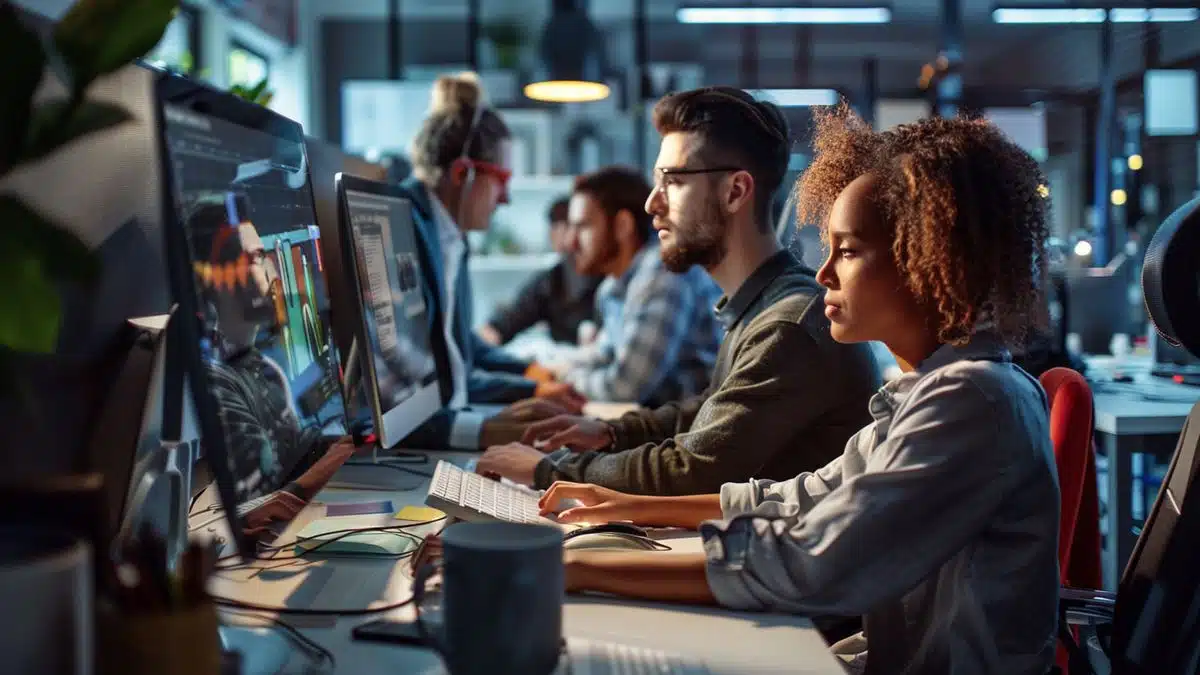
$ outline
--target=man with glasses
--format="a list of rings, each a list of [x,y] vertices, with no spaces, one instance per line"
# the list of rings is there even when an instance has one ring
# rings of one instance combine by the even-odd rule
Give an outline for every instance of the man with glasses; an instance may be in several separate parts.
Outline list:
[[[655,185],[644,205],[660,240],[662,265],[677,272],[703,267],[726,294],[716,305],[716,316],[726,333],[709,387],[704,393],[607,421],[565,415],[533,424],[526,431],[524,441],[552,451],[547,455],[529,445],[512,444],[490,448],[478,462],[478,470],[545,488],[557,480],[588,482],[629,493],[660,495],[698,494],[718,491],[723,483],[761,478],[782,480],[821,467],[841,454],[849,437],[869,421],[867,402],[879,384],[876,366],[868,346],[839,344],[831,339],[822,301],[823,293],[812,272],[779,246],[770,221],[770,202],[786,171],[790,155],[787,124],[779,109],[736,88],[712,87],[667,96],[654,107],[654,122],[663,138],[655,169]]]

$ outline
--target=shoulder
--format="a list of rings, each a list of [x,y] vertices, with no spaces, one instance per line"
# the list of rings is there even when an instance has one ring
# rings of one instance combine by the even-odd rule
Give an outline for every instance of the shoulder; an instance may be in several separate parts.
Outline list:
[[[816,281],[814,277],[803,268],[797,265],[785,271],[775,278],[763,291],[757,303],[761,308],[755,320],[761,319],[798,324],[824,324],[826,334],[828,331],[828,323],[824,316],[822,300],[824,296],[824,290]]]
[[[1009,362],[978,360],[963,360],[946,365],[924,376],[916,383],[905,404],[903,415],[908,416],[921,409],[930,410],[948,420],[955,419],[964,423],[975,424],[991,433],[992,444],[1007,451],[1002,453],[1018,463],[1033,457],[1039,458],[1051,454],[1047,402],[1040,384],[1018,366]]]

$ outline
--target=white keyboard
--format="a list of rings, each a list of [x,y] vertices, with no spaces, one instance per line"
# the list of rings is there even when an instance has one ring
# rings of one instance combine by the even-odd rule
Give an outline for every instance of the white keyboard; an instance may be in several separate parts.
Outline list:
[[[567,650],[570,675],[708,675],[709,671],[701,662],[695,659],[655,649],[577,638],[567,638]]]
[[[466,521],[485,521],[494,520],[521,523],[535,523],[558,525],[552,520],[541,516],[538,504],[539,493],[524,487],[509,483],[490,479],[442,460],[436,466],[426,499],[426,504],[441,511],[454,518]]]

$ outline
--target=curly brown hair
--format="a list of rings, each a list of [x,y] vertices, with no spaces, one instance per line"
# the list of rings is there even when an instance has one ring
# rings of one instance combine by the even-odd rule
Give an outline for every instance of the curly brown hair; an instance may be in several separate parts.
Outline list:
[[[1048,194],[1042,172],[1035,160],[987,120],[966,118],[929,118],[884,132],[875,131],[844,105],[815,112],[814,160],[795,186],[800,222],[818,224],[825,239],[829,212],[835,200],[854,179],[869,173],[879,180],[875,198],[893,237],[892,248],[895,263],[909,290],[927,307],[939,341],[961,345],[968,340],[980,322],[991,322],[1008,344],[1019,347],[1032,329],[1045,323],[1047,313],[1042,293],[1046,280],[1046,255]]]

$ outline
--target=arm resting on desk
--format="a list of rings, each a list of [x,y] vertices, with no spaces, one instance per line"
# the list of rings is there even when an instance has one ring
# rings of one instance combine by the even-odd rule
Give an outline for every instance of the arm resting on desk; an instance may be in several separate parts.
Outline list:
[[[593,591],[640,599],[710,605],[717,604],[706,580],[704,555],[632,551],[567,551],[564,558],[568,592]]]

